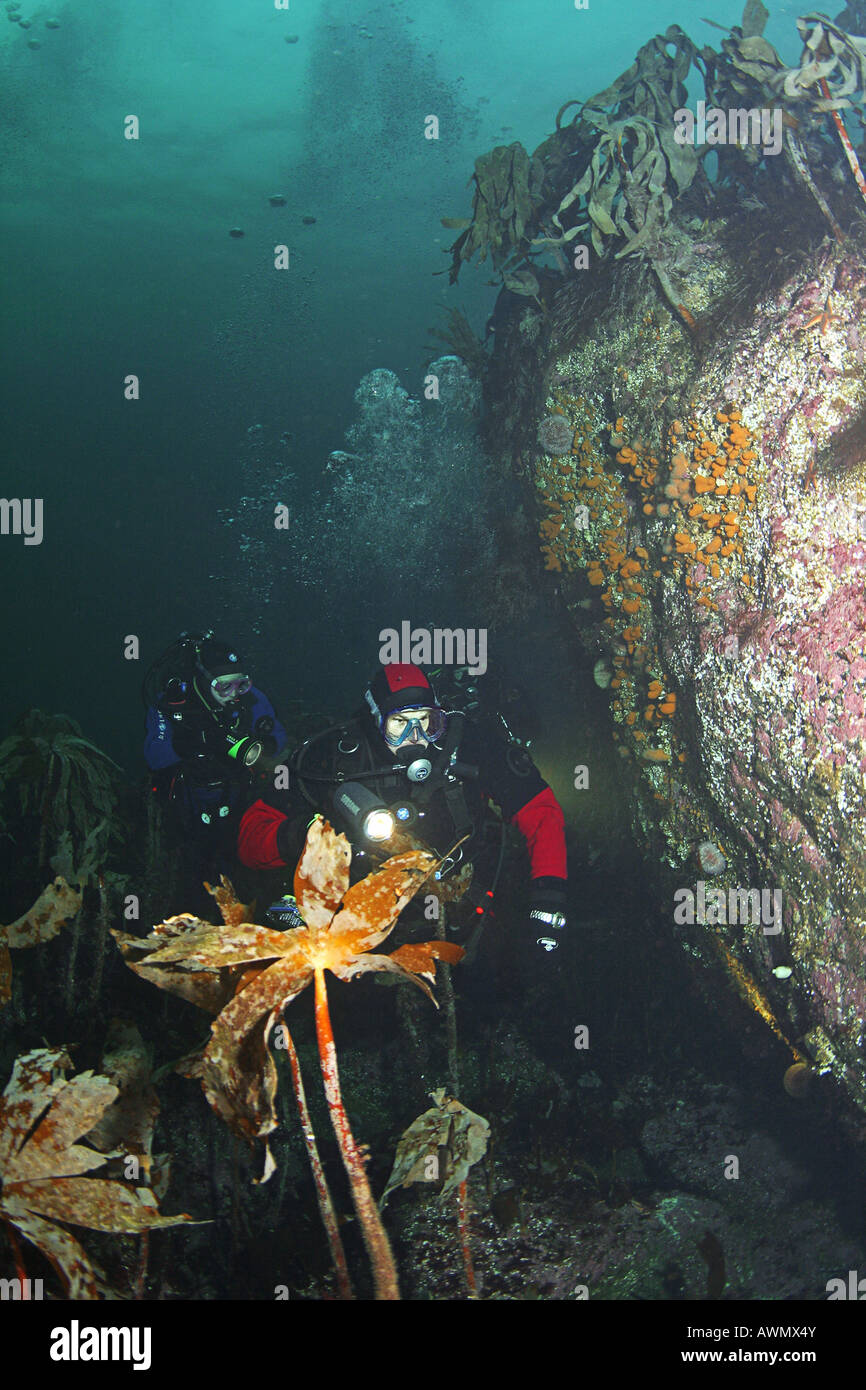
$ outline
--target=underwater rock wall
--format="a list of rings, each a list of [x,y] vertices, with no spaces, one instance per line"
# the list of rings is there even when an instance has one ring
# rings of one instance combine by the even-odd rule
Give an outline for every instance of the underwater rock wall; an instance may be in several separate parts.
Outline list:
[[[500,334],[488,385],[488,437],[494,449],[534,490],[542,565],[575,624],[576,637],[609,692],[612,732],[631,783],[634,826],[685,951],[719,967],[789,1048],[795,1068],[830,1072],[861,1105],[866,1105],[866,556],[866,382],[864,376],[866,261],[828,239],[816,252],[778,253],[765,272],[746,261],[757,254],[724,220],[702,223],[670,228],[691,307],[674,314],[648,268],[626,264],[577,275],[544,306],[519,305]]]

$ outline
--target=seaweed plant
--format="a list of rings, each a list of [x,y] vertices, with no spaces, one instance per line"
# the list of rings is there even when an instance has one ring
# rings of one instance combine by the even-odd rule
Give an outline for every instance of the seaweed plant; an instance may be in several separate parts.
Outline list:
[[[116,816],[117,788],[122,769],[85,737],[78,723],[69,716],[33,709],[24,714],[12,732],[0,745],[0,828],[7,830],[11,802],[16,792],[20,815],[39,817],[38,867],[47,866],[50,856],[66,832],[71,838],[73,856],[80,869],[87,859],[94,863],[103,857],[110,837],[120,834]]]
[[[642,45],[633,62],[608,88],[585,101],[569,100],[557,112],[554,130],[531,155],[518,143],[497,147],[475,161],[472,217],[442,219],[444,225],[462,229],[451,247],[450,283],[455,283],[464,262],[489,256],[504,285],[531,274],[536,258],[552,253],[563,273],[570,269],[565,254],[588,240],[600,258],[615,246],[616,258],[637,255],[650,263],[669,302],[681,312],[664,258],[666,231],[674,203],[700,182],[705,202],[712,191],[701,161],[710,153],[720,158],[718,182],[733,179],[748,186],[765,157],[762,149],[747,140],[728,145],[679,143],[674,114],[685,108],[688,76],[693,65],[701,75],[708,106],[734,110],[782,109],[785,163],[792,177],[816,202],[839,240],[843,234],[810,168],[810,159],[828,160],[832,149],[823,137],[830,115],[856,185],[866,202],[866,183],[839,111],[862,103],[866,76],[866,39],[850,35],[822,14],[809,14],[796,21],[804,46],[799,65],[788,68],[762,34],[768,12],[759,0],[747,0],[741,24],[728,28],[719,53],[708,45],[699,49],[677,24]]]
[[[435,1104],[410,1124],[400,1138],[393,1167],[380,1204],[383,1209],[391,1191],[398,1187],[406,1188],[417,1181],[429,1182],[441,1177],[440,1198],[456,1191],[459,1237],[468,1294],[473,1299],[477,1294],[476,1280],[471,1256],[470,1235],[467,1214],[467,1182],[469,1169],[486,1154],[490,1132],[489,1122],[446,1093],[442,1087],[430,1093]]]
[[[445,328],[435,327],[428,329],[429,334],[447,347],[449,351],[463,361],[471,374],[477,379],[481,378],[488,364],[489,359],[482,340],[475,334],[464,311],[452,307],[446,310],[447,322]],[[442,348],[430,344],[431,357],[440,353]]]
[[[248,1140],[265,1139],[278,1125],[275,1105],[277,1071],[266,1044],[288,1003],[314,982],[316,1031],[326,1099],[373,1271],[377,1299],[399,1299],[396,1270],[388,1238],[370,1189],[363,1157],[353,1135],[342,1096],[325,980],[326,969],[346,982],[371,971],[386,971],[417,985],[436,1003],[425,979],[434,979],[436,959],[453,964],[463,957],[462,947],[438,940],[404,945],[389,955],[373,954],[394,928],[401,911],[441,862],[424,850],[392,856],[381,869],[349,887],[350,844],[320,817],[312,822],[294,880],[295,899],[305,924],[285,933],[236,919],[245,912],[224,882],[221,927],[185,915],[164,921],[145,939],[114,933],[129,968],[157,985],[192,1000],[206,992],[212,1005],[222,972],[241,969],[233,994],[211,1027],[211,1039],[203,1054],[201,1072],[206,1099],[231,1128]],[[312,1130],[304,1106],[300,1111],[324,1217],[339,1274],[334,1238],[337,1223],[325,1214],[330,1204],[308,1140]],[[279,1024],[278,1044],[289,1052],[300,1107],[297,1059],[285,1024]],[[264,1182],[273,1173],[275,1164],[266,1147]]]
[[[87,1071],[67,1080],[62,1074],[72,1063],[63,1049],[43,1047],[18,1058],[0,1102],[0,1217],[8,1232],[20,1283],[27,1279],[15,1231],[36,1246],[54,1266],[72,1300],[98,1297],[97,1277],[84,1249],[65,1229],[65,1224],[127,1235],[191,1221],[189,1215],[162,1216],[150,1189],[82,1175],[105,1164],[106,1156],[79,1142],[101,1120],[120,1092],[107,1078]]]
[[[604,254],[606,236],[625,236],[626,244],[619,254],[644,251],[667,219],[673,200],[688,188],[700,166],[695,150],[675,142],[673,113],[686,99],[685,77],[699,50],[676,24],[641,47],[632,66],[609,87],[585,103],[569,101],[557,113],[555,130],[530,157],[520,144],[499,148],[475,161],[473,217],[451,248],[453,284],[464,261],[490,253],[495,270],[514,275],[520,262],[543,248],[561,249],[586,231],[598,255]],[[568,123],[563,123],[564,113],[576,105],[579,109]]]

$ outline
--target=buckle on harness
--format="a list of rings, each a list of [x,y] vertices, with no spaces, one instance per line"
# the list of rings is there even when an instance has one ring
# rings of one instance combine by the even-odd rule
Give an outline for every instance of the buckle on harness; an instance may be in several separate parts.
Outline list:
[[[439,880],[445,877],[452,872],[463,859],[463,852],[462,845],[458,845],[443,861],[441,867],[434,873],[434,879]]]

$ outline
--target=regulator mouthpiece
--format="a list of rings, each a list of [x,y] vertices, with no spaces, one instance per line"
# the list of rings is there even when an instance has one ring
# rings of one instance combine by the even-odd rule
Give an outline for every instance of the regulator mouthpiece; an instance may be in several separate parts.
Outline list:
[[[405,771],[408,779],[413,782],[421,782],[426,780],[429,776],[432,770],[432,764],[429,759],[423,758],[412,760]]]

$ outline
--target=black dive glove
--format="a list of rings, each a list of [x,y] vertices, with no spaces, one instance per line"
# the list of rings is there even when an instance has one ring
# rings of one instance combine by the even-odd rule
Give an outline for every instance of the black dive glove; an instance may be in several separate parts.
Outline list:
[[[532,893],[530,903],[530,925],[535,934],[537,944],[547,951],[553,951],[558,947],[560,934],[566,925],[566,881],[552,876],[536,878],[532,883]]]
[[[278,824],[276,835],[276,844],[277,852],[286,865],[295,865],[302,853],[305,844],[307,831],[315,816],[311,817],[309,810],[305,808],[302,812],[289,813],[285,819]]]

